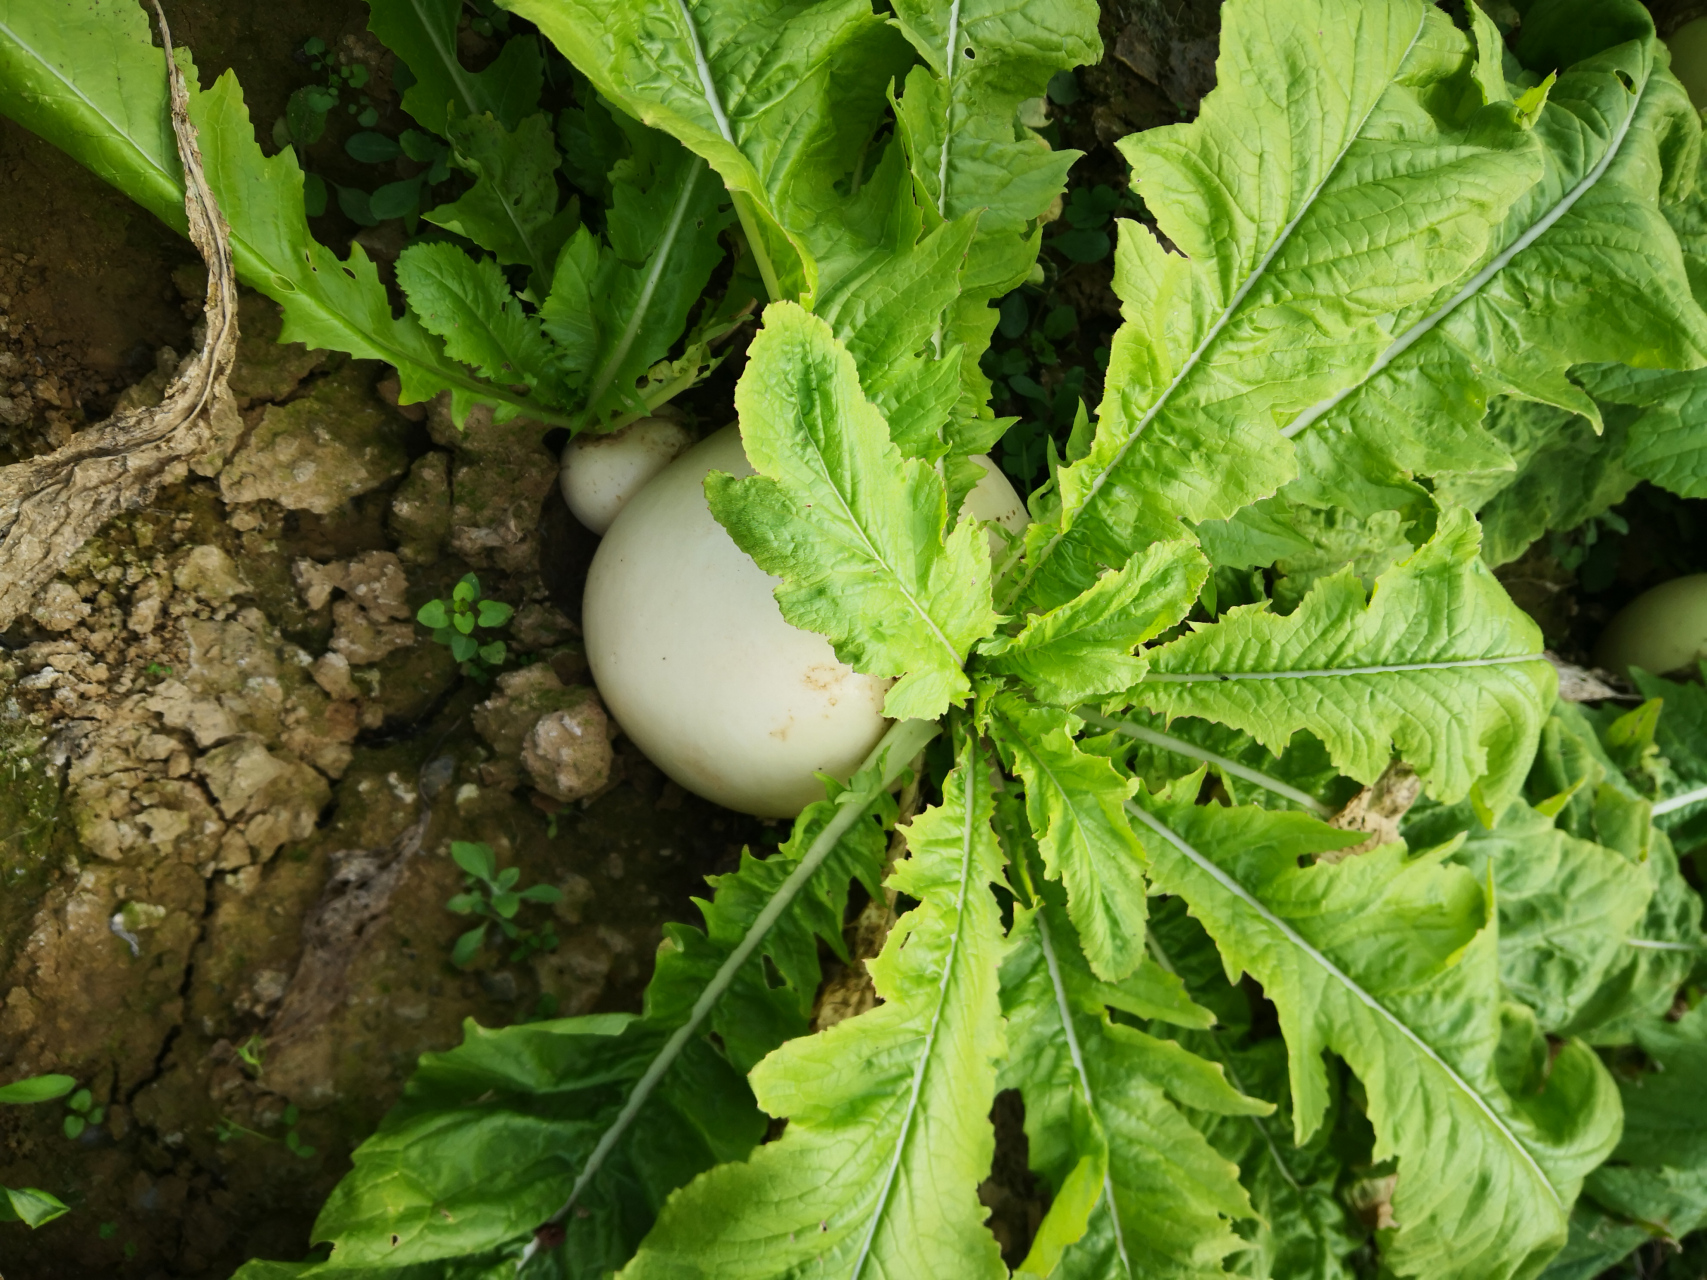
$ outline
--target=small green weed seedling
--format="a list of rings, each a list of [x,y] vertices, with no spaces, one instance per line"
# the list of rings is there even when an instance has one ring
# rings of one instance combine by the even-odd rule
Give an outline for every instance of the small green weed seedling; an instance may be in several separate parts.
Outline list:
[[[51,1193],[33,1187],[16,1189],[0,1186],[0,1222],[22,1221],[32,1228],[36,1228],[69,1212],[69,1207]],[[23,1079],[0,1087],[0,1105],[30,1105],[63,1097],[77,1087],[73,1077],[57,1074],[47,1074]],[[88,1097],[88,1090],[79,1090],[77,1096]]]
[[[219,1119],[216,1129],[217,1142],[228,1143],[241,1134],[266,1142],[281,1143],[294,1154],[303,1159],[312,1158],[317,1152],[317,1147],[302,1140],[298,1130],[301,1110],[294,1104],[288,1104],[283,1114],[283,1122],[286,1127],[284,1135],[281,1139],[250,1128],[223,1116]]]
[[[264,1067],[265,1038],[255,1033],[236,1049],[237,1057],[252,1071],[254,1080],[260,1080]]]
[[[455,841],[451,847],[452,857],[465,873],[466,891],[450,898],[445,905],[455,914],[483,916],[480,923],[459,937],[452,950],[452,962],[461,968],[470,964],[484,944],[494,924],[513,945],[509,959],[514,964],[536,953],[555,950],[559,940],[549,922],[537,929],[524,929],[513,921],[523,901],[547,905],[561,901],[562,893],[553,886],[539,884],[516,890],[521,871],[514,867],[498,870],[492,849],[484,843]]]
[[[435,642],[448,646],[464,673],[485,681],[488,670],[502,666],[508,649],[502,640],[482,641],[477,632],[481,629],[495,629],[507,624],[514,612],[510,605],[481,597],[479,579],[471,572],[457,583],[449,600],[435,599],[427,602],[417,613],[417,622],[432,629]]]
[[[100,1125],[105,1120],[105,1107],[95,1105],[91,1091],[85,1087],[75,1091],[67,1101],[68,1113],[64,1118],[62,1126],[65,1136],[69,1139],[77,1139],[89,1125]]]

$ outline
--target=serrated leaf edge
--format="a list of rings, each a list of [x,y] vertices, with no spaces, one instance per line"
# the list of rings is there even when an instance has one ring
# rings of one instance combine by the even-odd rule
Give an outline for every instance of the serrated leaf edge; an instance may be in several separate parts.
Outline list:
[[[1509,1126],[1450,1064],[1370,993],[1223,870],[1135,801],[1126,803],[1127,812],[1168,843],[1294,945],[1355,998],[1397,1030],[1442,1072],[1479,1110],[1520,1157],[1562,1213],[1568,1208],[1536,1159]]]

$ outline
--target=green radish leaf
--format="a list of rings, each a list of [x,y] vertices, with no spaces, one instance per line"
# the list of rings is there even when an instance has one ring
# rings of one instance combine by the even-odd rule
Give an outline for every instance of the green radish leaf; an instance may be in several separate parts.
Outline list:
[[[448,132],[451,113],[459,117],[490,114],[506,129],[515,129],[526,114],[536,111],[543,86],[544,61],[536,37],[516,37],[507,42],[494,60],[479,73],[464,69],[457,56],[457,30],[462,11],[461,0],[372,0],[368,28],[407,65],[415,80],[403,93],[402,106],[425,128],[444,137]]]
[[[943,786],[943,803],[916,818],[908,829],[908,854],[888,883],[921,904],[898,920],[870,972],[883,1003],[818,1035],[793,1041],[760,1063],[750,1075],[761,1108],[790,1120],[780,1139],[759,1147],[747,1161],[713,1168],[671,1198],[635,1260],[621,1273],[627,1280],[692,1273],[705,1277],[777,1276],[809,1266],[829,1273],[926,1274],[1000,1278],[1007,1274],[974,1189],[989,1169],[994,1143],[988,1115],[995,1091],[995,1062],[1003,1050],[997,970],[1002,954],[1000,915],[988,886],[1000,875],[1001,855],[990,825],[989,763],[968,742]]]
[[[1122,809],[1138,784],[1118,774],[1107,758],[1080,752],[1073,737],[1082,723],[1065,711],[1028,705],[1012,693],[1003,693],[992,703],[990,731],[1006,762],[1024,781],[1027,818],[1042,855],[1046,874],[1066,885],[1068,910],[1091,967],[1103,981],[1120,981],[1140,965],[1145,953],[1146,891],[1143,852]]]
[[[1571,793],[1557,816],[1559,826],[1578,838],[1604,845],[1645,869],[1653,890],[1642,918],[1596,989],[1582,998],[1574,1021],[1565,1031],[1604,1045],[1628,1044],[1637,1028],[1665,1013],[1707,949],[1707,938],[1702,931],[1703,903],[1682,875],[1671,841],[1652,821],[1652,805],[1638,793],[1610,756],[1586,711],[1562,701],[1555,705],[1532,769],[1530,799]]]
[[[69,1212],[69,1207],[50,1193],[36,1188],[17,1189],[0,1187],[0,1222],[20,1221],[32,1228],[37,1228]]]
[[[1397,842],[1331,865],[1310,858],[1341,843],[1344,835],[1304,815],[1193,804],[1201,776],[1193,775],[1154,797],[1141,790],[1130,810],[1150,855],[1153,880],[1160,891],[1180,895],[1217,944],[1229,975],[1249,971],[1277,1007],[1289,1054],[1296,1140],[1302,1144],[1317,1130],[1330,1099],[1323,1051],[1341,1055],[1364,1084],[1378,1159],[1397,1156],[1399,1173],[1391,1205],[1397,1229],[1381,1254],[1393,1272],[1450,1280],[1485,1280],[1535,1274],[1566,1239],[1568,1213],[1583,1177],[1617,1142],[1619,1111],[1612,1079],[1593,1052],[1576,1040],[1557,1045],[1544,1078],[1516,1070],[1518,1060],[1549,1062],[1548,1044],[1533,1027],[1503,1019],[1497,970],[1497,925],[1483,891],[1468,871],[1443,864],[1449,848],[1409,856]]]
[[[471,613],[459,611],[453,616],[453,629],[460,634],[456,637],[457,641],[468,640],[470,644],[475,643],[469,639],[475,625],[474,617]],[[454,642],[452,648],[456,647]]]
[[[961,416],[987,419],[991,383],[979,365],[998,318],[989,303],[1023,283],[1036,261],[1040,237],[1037,222],[1059,195],[1078,151],[1053,149],[1028,130],[1015,129],[1015,118],[1023,101],[1042,96],[1054,75],[1101,58],[1097,6],[1088,0],[1028,0],[1017,4],[988,0],[897,0],[895,22],[923,62],[907,73],[896,111],[896,123],[929,226],[975,216],[977,221],[957,297],[941,317],[939,347],[960,345]]]
[[[800,298],[809,305],[819,286],[818,252],[845,254],[848,223],[832,211],[840,201],[833,184],[854,169],[885,115],[885,87],[911,63],[905,43],[864,0],[807,0],[805,4],[736,0],[509,0],[509,10],[531,21],[612,102],[646,125],[663,130],[709,163],[741,206],[745,235],[764,259],[771,298]]]
[[[474,260],[453,244],[417,243],[404,250],[397,261],[397,279],[423,327],[445,339],[446,353],[498,381],[521,383],[550,397],[558,393],[553,354],[536,318],[526,313],[513,295],[500,267],[490,259]]]
[[[1554,669],[1543,659],[1540,629],[1511,602],[1478,555],[1478,528],[1467,511],[1442,511],[1434,538],[1379,580],[1370,594],[1349,571],[1321,579],[1292,614],[1280,617],[1259,605],[1235,607],[1216,622],[1148,653],[1149,670],[1129,696],[1151,710],[1210,719],[1245,731],[1272,751],[1280,752],[1300,728],[1319,735],[1339,769],[1368,785],[1385,770],[1395,749],[1422,774],[1431,795],[1448,803],[1464,798],[1475,784],[1488,809],[1497,813],[1522,787],[1555,685]]]
[[[713,472],[705,484],[712,511],[762,569],[785,580],[775,593],[784,615],[793,625],[828,636],[839,658],[866,674],[901,677],[886,696],[885,715],[933,720],[971,691],[962,665],[972,644],[993,629],[985,534],[968,521],[942,539],[947,503],[939,476],[920,460],[903,459],[880,415],[863,395],[852,358],[823,321],[786,302],[770,306],[736,392],[744,449],[759,475],[741,480]]]
[[[577,230],[557,257],[540,317],[546,332],[561,348],[565,361],[584,372],[585,417],[596,423],[643,407],[644,393],[636,390],[652,366],[665,359],[682,334],[691,311],[724,253],[718,239],[733,217],[723,206],[727,197],[702,160],[671,139],[622,119],[617,123],[630,137],[630,154],[611,171],[611,203],[606,222],[608,244],[602,247],[589,229]]]
[[[1002,965],[1002,1003],[1011,1044],[998,1086],[1019,1089],[1024,1099],[1030,1162],[1057,1192],[1020,1272],[1041,1276],[1205,1276],[1220,1273],[1219,1259],[1243,1247],[1230,1222],[1255,1216],[1235,1166],[1216,1152],[1180,1110],[1182,1106],[1221,1115],[1253,1116],[1273,1111],[1272,1105],[1245,1097],[1229,1085],[1221,1069],[1173,1043],[1111,1020],[1108,1007],[1129,1008],[1122,989],[1099,982],[1087,966],[1065,914],[1046,889],[1044,906],[1016,910],[1010,952]]]
[[[504,641],[496,641],[480,646],[477,651],[480,660],[490,666],[496,667],[503,663],[507,654],[507,647]]]
[[[1483,558],[1493,568],[1515,560],[1549,529],[1570,529],[1620,503],[1641,478],[1629,468],[1630,413],[1613,410],[1602,425],[1553,406],[1503,396],[1492,404],[1482,426],[1507,449],[1516,468],[1452,473],[1440,477],[1435,486],[1436,501],[1460,504],[1476,509],[1483,529]]]
[[[513,1242],[511,1257],[563,1200],[569,1181],[620,1107],[627,1090],[656,1056],[667,1034],[623,1013],[551,1020],[491,1030],[466,1021],[463,1044],[447,1052],[424,1055],[405,1099],[354,1154],[354,1169],[335,1188],[315,1223],[314,1239],[334,1243],[338,1264],[323,1264],[333,1275],[367,1267],[376,1272],[454,1258],[484,1270],[495,1248]],[[718,1160],[741,1157],[763,1136],[764,1125],[740,1076],[712,1049],[696,1039],[687,1045],[668,1086],[654,1094],[640,1132],[611,1151],[607,1175],[612,1194],[591,1198],[588,1213],[569,1219],[567,1248],[591,1277],[614,1269],[629,1257],[667,1193]]]
[[[87,1113],[93,1104],[92,1092],[86,1088],[75,1091],[66,1103],[67,1107],[76,1113]]]
[[[1299,448],[1298,496],[1319,505],[1339,504],[1362,510],[1412,501],[1411,475],[1507,466],[1505,450],[1479,424],[1490,395],[1514,394],[1599,420],[1594,403],[1564,376],[1569,365],[1621,360],[1647,368],[1694,369],[1707,362],[1707,319],[1692,297],[1682,251],[1659,206],[1662,186],[1693,182],[1693,174],[1676,172],[1681,160],[1693,161],[1699,127],[1686,93],[1658,61],[1663,55],[1646,11],[1633,0],[1550,0],[1526,18],[1518,55],[1541,72],[1564,68],[1532,130],[1544,166],[1540,178],[1514,203],[1465,280],[1433,267],[1423,278],[1430,290],[1396,310],[1386,348],[1352,381],[1297,413],[1283,429]],[[1571,45],[1625,28],[1624,43],[1573,49],[1557,42],[1562,31]]]
[[[419,623],[436,630],[450,626],[450,616],[443,600],[434,599],[429,601],[418,610],[416,618]]]
[[[1654,890],[1646,868],[1614,851],[1568,834],[1521,799],[1514,800],[1491,831],[1481,824],[1468,803],[1432,810],[1404,826],[1405,839],[1414,847],[1442,846],[1458,835],[1466,837],[1450,860],[1468,868],[1479,883],[1495,885],[1500,928],[1498,950],[1501,981],[1506,993],[1531,1007],[1542,1030],[1552,1034],[1571,1025],[1626,950],[1626,940],[1638,929]]]
[[[63,1118],[62,1127],[65,1137],[74,1140],[81,1136],[87,1127],[88,1121],[80,1115],[72,1114]]]
[[[1590,1194],[1609,1208],[1621,1209],[1626,1206],[1611,1202],[1616,1191],[1622,1200],[1639,1189],[1633,1171],[1615,1169],[1619,1165],[1689,1174],[1674,1180],[1674,1191],[1693,1190],[1695,1223],[1680,1222],[1678,1235],[1703,1225],[1707,1217],[1707,1097],[1700,1085],[1707,1074],[1707,1006],[1698,1005],[1675,1022],[1655,1018],[1638,1029],[1634,1039],[1655,1069],[1620,1079],[1619,1086],[1623,1098],[1624,1128],[1610,1165],[1591,1176]]]
[[[492,252],[500,263],[526,265],[540,282],[549,280],[561,246],[578,221],[578,207],[572,203],[558,210],[559,195],[555,174],[560,163],[549,118],[541,112],[525,117],[512,133],[489,114],[458,117],[447,127],[458,166],[475,176],[475,184],[455,201],[424,212],[423,218]]]
[[[1230,985],[1216,947],[1178,898],[1161,901],[1153,917],[1150,946],[1157,963],[1179,978],[1192,995],[1214,1009],[1216,1025],[1173,1032],[1181,1046],[1222,1067],[1229,1082],[1243,1094],[1274,1104],[1273,1115],[1220,1115],[1197,1111],[1192,1118],[1217,1151],[1240,1164],[1241,1178],[1262,1221],[1242,1229],[1251,1249],[1235,1263],[1243,1274],[1310,1277],[1320,1280],[1355,1280],[1349,1257],[1370,1235],[1337,1191],[1346,1175],[1344,1072],[1337,1060],[1328,1064],[1329,1101],[1321,1129],[1305,1144],[1294,1143],[1286,1045],[1280,1037],[1252,1038],[1252,1001],[1245,985]]]
[[[75,1078],[60,1074],[44,1074],[23,1079],[0,1087],[0,1104],[13,1105],[26,1105],[62,1098],[76,1087]]]
[[[460,606],[476,601],[480,595],[480,585],[477,576],[470,573],[458,581],[453,588],[452,599]]]
[[[1159,229],[1185,256],[1168,252],[1145,226],[1123,222],[1114,275],[1125,322],[1114,340],[1101,415],[1090,454],[1059,473],[1061,515],[1028,531],[1026,566],[997,599],[1048,607],[1063,603],[1151,541],[1181,538],[1180,520],[1222,519],[1292,479],[1296,468],[1278,426],[1353,382],[1390,341],[1389,315],[1423,300],[1484,256],[1496,225],[1539,172],[1539,149],[1508,103],[1459,119],[1454,105],[1467,82],[1469,44],[1443,11],[1415,0],[1377,0],[1357,6],[1354,21],[1333,0],[1300,0],[1280,6],[1233,0],[1223,7],[1217,82],[1196,121],[1132,134],[1120,144]]]
[[[1133,557],[1119,572],[1106,574],[1084,593],[1051,611],[1027,617],[1025,628],[1015,637],[997,635],[979,645],[982,668],[1021,680],[1041,699],[1067,706],[1124,690],[1143,676],[1146,660],[1132,655],[1135,648],[1181,620],[1196,601],[1209,567],[1200,552],[1188,542],[1157,543]]]

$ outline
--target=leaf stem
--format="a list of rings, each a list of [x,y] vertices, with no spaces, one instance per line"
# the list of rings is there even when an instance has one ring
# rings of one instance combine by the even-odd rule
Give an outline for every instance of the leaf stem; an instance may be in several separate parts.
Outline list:
[[[747,243],[753,255],[769,299],[773,301],[782,299],[784,295],[779,285],[774,266],[759,234],[756,213],[750,196],[743,192],[731,189],[730,194]]]
[[[1087,1111],[1093,1116],[1100,1128],[1103,1124],[1072,1019],[1072,1011],[1042,903],[1038,901],[1035,917],[1040,945],[1045,961],[1070,1058]],[[1102,1196],[1099,1203],[1105,1204],[1110,1217],[1115,1245],[1124,1274],[1129,1277],[1134,1274],[1126,1246],[1113,1186],[1111,1170],[1105,1165]]]
[[[1703,785],[1653,804],[1651,812],[1653,817],[1659,817],[1707,799],[1707,785]]]
[[[869,806],[925,745],[940,732],[940,724],[918,720],[895,721],[852,779],[863,784],[836,797],[837,811],[696,999],[685,1023],[675,1030],[635,1086],[618,1115],[590,1154],[565,1203],[547,1220],[549,1224],[561,1223],[661,1080],[779,918],[822,865],[841,838],[866,812]]]
[[[1328,816],[1334,811],[1304,792],[1260,771],[1176,737],[1135,724],[1102,716],[1082,708],[1074,713],[1087,722],[1128,736],[1186,757],[1207,763],[1227,773],[1277,794],[1320,816]]]

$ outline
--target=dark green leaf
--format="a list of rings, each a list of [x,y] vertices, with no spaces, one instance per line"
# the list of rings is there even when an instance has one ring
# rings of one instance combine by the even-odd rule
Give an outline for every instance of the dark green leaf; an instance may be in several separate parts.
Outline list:
[[[429,601],[418,610],[416,618],[421,625],[436,629],[447,627],[450,623],[450,616],[443,600],[435,599]]]
[[[365,163],[379,164],[396,159],[401,150],[397,140],[380,133],[363,130],[352,135],[345,141],[345,150],[352,158]]]
[[[468,965],[481,948],[487,927],[484,923],[466,932],[457,939],[451,954],[452,963],[460,967]]]

